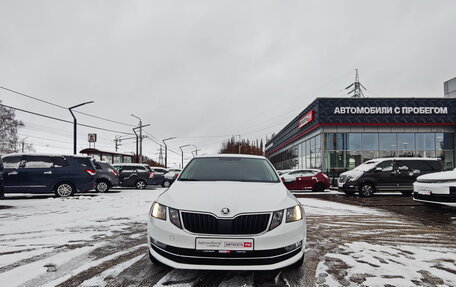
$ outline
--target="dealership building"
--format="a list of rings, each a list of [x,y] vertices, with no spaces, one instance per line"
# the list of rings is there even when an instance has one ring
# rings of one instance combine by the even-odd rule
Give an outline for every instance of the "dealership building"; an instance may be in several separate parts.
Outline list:
[[[336,174],[353,168],[363,162],[371,159],[383,157],[440,157],[446,170],[455,168],[456,98],[445,98],[317,98],[305,109],[266,144],[265,154],[277,169],[315,168],[331,174]]]

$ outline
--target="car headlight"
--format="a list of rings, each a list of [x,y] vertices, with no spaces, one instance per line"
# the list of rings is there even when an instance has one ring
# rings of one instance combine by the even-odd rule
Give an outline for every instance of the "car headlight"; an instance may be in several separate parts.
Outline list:
[[[171,208],[169,208],[169,214],[171,223],[172,223],[177,227],[181,229],[182,229],[181,224],[179,213],[179,210]]]
[[[283,210],[278,210],[280,211],[275,211],[273,214],[269,230],[272,230],[281,224],[283,217]]]
[[[150,215],[154,218],[164,220],[166,220],[166,206],[162,205],[155,201],[152,207]]]
[[[298,221],[302,219],[303,219],[302,210],[300,205],[297,205],[293,207],[287,209],[286,216],[286,221],[287,223],[290,222]]]

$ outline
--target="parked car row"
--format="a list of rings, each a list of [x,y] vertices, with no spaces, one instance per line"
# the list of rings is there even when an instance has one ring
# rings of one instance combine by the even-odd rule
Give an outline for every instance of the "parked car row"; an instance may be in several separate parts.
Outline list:
[[[339,176],[338,183],[338,189],[348,195],[352,195],[356,193],[363,197],[367,197],[371,196],[376,192],[400,192],[405,195],[413,195],[413,199],[431,206],[441,206],[443,205],[456,207],[456,169],[451,171],[443,171],[443,167],[439,158],[381,158],[368,161],[349,171],[343,173]]]
[[[0,158],[0,197],[3,197],[5,193],[36,193],[40,194],[53,193],[59,197],[65,197],[70,196],[77,192],[86,192],[94,189],[98,192],[108,192],[113,186],[134,187],[138,189],[145,189],[147,185],[160,185],[167,187],[173,182],[164,177],[168,170],[160,167],[151,167],[146,164],[116,164],[113,166],[108,163],[100,161],[96,161],[91,158],[86,156],[66,155],[53,155],[32,153],[28,154],[21,154],[17,153],[6,155]]]

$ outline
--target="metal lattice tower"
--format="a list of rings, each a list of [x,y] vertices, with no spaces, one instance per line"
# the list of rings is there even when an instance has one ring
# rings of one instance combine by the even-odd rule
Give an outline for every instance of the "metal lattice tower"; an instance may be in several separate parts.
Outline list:
[[[352,88],[353,86],[353,89],[347,93],[347,95],[351,95],[351,97],[356,98],[360,98],[364,97],[363,91],[361,90],[368,90],[359,82],[359,78],[358,69],[355,69],[356,73],[355,80],[355,82],[351,84],[347,87],[345,88],[346,90]]]

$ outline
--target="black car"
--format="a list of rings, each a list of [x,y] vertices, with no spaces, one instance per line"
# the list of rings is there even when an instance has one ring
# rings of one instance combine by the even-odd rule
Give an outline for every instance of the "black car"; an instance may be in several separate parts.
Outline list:
[[[117,170],[119,174],[119,185],[126,187],[135,187],[138,189],[145,189],[147,185],[153,185],[153,173],[151,169],[148,164],[132,163],[121,163],[119,164],[115,164],[113,165]]]
[[[11,154],[3,156],[3,167],[4,165],[3,179],[4,193],[50,193],[54,192],[56,196],[61,197],[71,196],[76,192],[85,192],[94,188],[96,171],[90,157],[80,156],[48,155],[47,154]]]
[[[391,192],[398,191],[405,195],[411,195],[413,192],[413,184],[418,176],[429,173],[442,171],[443,169],[440,159],[436,158],[381,158],[368,161],[351,170],[343,173],[339,176],[338,183],[339,190],[346,193],[348,195],[352,195],[359,191],[360,196],[367,197],[371,196],[376,192],[382,192],[386,191]]]
[[[96,183],[95,190],[98,192],[108,192],[111,187],[119,185],[119,175],[116,169],[108,163],[100,161],[93,161],[94,165],[96,169]]]

